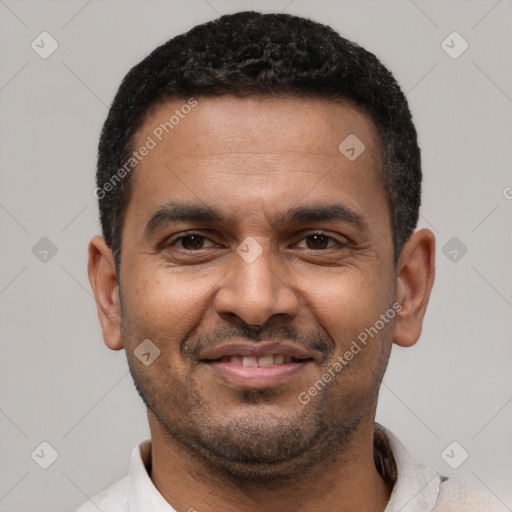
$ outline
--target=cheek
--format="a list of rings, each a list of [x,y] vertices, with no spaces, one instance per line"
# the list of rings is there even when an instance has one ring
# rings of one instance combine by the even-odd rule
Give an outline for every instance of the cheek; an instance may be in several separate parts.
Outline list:
[[[393,321],[382,324],[380,315],[386,313],[393,303],[393,281],[388,272],[379,274],[377,270],[368,268],[364,272],[360,269],[351,269],[336,278],[318,280],[314,290],[309,293],[309,307],[315,320],[334,342],[333,354],[322,369],[323,373],[334,373],[332,391],[339,399],[357,406],[358,401],[364,401],[373,397],[385,370],[392,343]]]
[[[160,327],[167,326],[179,327],[182,322],[186,322],[200,306],[211,289],[215,280],[210,276],[197,273],[192,276],[178,269],[160,269],[151,273],[141,272],[128,284],[127,291],[130,301],[132,313],[141,319],[147,319],[149,323],[156,322]]]
[[[393,300],[393,279],[389,276],[389,272],[381,275],[373,269],[368,267],[364,269],[346,268],[343,273],[315,279],[315,285],[305,288],[306,307],[310,309],[316,320],[334,339],[346,340],[347,338],[357,336],[359,332],[372,325],[390,307]]]
[[[185,363],[180,354],[181,341],[200,324],[204,322],[205,309],[214,281],[211,275],[203,275],[197,274],[192,278],[181,270],[167,269],[135,270],[122,282],[123,299],[123,340],[128,356],[133,358],[133,352],[142,341],[149,338],[160,350],[160,363],[164,363],[166,368],[171,368],[179,374],[185,371]]]

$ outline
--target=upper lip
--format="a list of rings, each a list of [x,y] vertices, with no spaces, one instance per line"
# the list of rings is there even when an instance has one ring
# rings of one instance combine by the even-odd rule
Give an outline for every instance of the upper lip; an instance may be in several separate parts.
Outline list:
[[[275,355],[280,354],[290,356],[296,359],[315,359],[315,356],[303,348],[292,343],[284,342],[263,341],[259,342],[248,342],[228,343],[200,352],[199,360],[216,360],[228,356],[232,356],[261,357],[269,355]]]

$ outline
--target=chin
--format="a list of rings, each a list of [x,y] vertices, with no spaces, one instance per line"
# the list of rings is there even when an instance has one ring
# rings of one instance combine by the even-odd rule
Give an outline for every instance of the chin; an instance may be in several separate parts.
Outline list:
[[[277,488],[285,483],[296,481],[298,476],[307,474],[317,466],[336,460],[339,450],[359,423],[359,419],[348,424],[338,424],[325,412],[330,410],[325,403],[323,408],[319,403],[319,407],[303,407],[294,414],[288,414],[286,410],[271,406],[255,405],[238,410],[235,415],[216,413],[199,408],[191,409],[187,415],[187,424],[186,428],[160,420],[170,435],[185,448],[187,452],[207,468],[212,477],[228,480],[238,487],[256,486],[268,489]]]
[[[326,425],[321,421],[308,425],[302,424],[295,427],[281,425],[279,431],[275,429],[257,432],[244,430],[242,435],[234,435],[233,429],[223,429],[224,434],[221,438],[217,435],[215,439],[202,439],[206,442],[196,452],[206,463],[212,476],[226,478],[238,487],[255,486],[267,489],[276,489],[285,484],[290,484],[297,481],[298,477],[309,474],[317,467],[336,462],[341,449],[359,423],[359,419],[349,425]],[[237,428],[233,423],[232,428]]]

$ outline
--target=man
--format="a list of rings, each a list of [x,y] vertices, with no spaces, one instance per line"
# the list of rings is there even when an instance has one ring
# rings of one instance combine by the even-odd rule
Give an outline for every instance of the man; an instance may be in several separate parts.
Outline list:
[[[232,512],[273,511],[417,511],[502,510],[488,497],[460,485],[413,461],[396,438],[374,421],[378,394],[393,343],[406,347],[417,342],[434,279],[434,235],[427,229],[416,231],[421,191],[420,151],[407,102],[395,80],[375,56],[325,26],[291,15],[245,12],[226,16],[196,27],[162,45],[129,72],[121,84],[103,128],[99,149],[96,196],[99,200],[103,237],[93,237],[89,247],[89,277],[96,299],[105,342],[113,351],[124,348],[136,387],[147,407],[151,438],[133,449],[129,475],[83,505],[79,512],[164,511]]]

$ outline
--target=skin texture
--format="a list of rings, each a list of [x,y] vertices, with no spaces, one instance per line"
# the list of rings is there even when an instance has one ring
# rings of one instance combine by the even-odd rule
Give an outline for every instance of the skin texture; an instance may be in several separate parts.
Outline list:
[[[198,104],[138,165],[123,227],[120,278],[116,274],[112,253],[101,236],[94,237],[89,244],[89,277],[96,299],[105,342],[113,350],[125,349],[135,383],[146,404],[152,439],[152,479],[161,494],[179,512],[194,508],[199,511],[383,511],[392,486],[380,477],[373,462],[373,429],[378,392],[393,342],[405,347],[416,343],[434,279],[434,235],[426,229],[415,232],[406,244],[395,269],[388,207],[379,174],[381,164],[375,129],[368,115],[348,104],[318,99],[252,97],[243,99],[227,96],[215,98],[197,98]],[[307,351],[313,359],[288,380],[257,390],[228,382],[200,360],[201,352],[236,338],[255,345],[264,340],[285,340]],[[296,397],[307,390],[348,350],[358,335],[377,321],[396,302],[402,308],[334,378],[304,405]],[[161,225],[148,237],[144,229],[154,212],[171,200],[220,209],[228,222],[191,221]],[[359,215],[361,224],[337,220],[279,223],[279,215],[292,207],[340,204]],[[136,148],[185,101],[175,100],[160,104],[149,113],[134,142]],[[349,134],[355,134],[365,145],[364,153],[351,162],[337,148]],[[160,356],[147,367],[133,355],[138,345],[148,337],[160,350]],[[235,251],[250,236],[263,252],[250,264]],[[192,231],[201,237],[176,240]],[[329,238],[310,237],[319,232]]]

